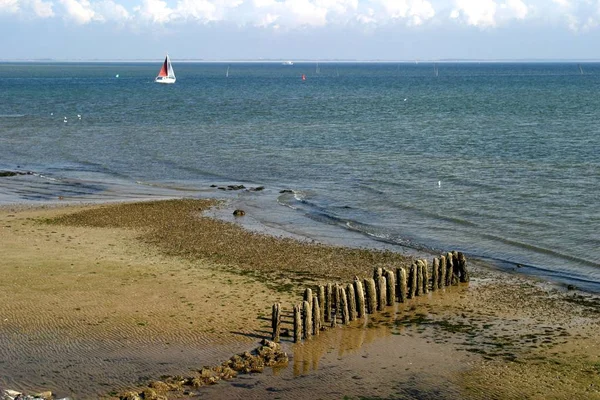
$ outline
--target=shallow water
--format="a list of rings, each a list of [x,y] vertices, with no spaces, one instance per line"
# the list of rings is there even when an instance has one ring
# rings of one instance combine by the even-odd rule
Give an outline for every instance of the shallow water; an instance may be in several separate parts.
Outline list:
[[[575,64],[439,63],[439,77],[434,76],[432,64],[325,63],[318,74],[313,63],[298,63],[291,67],[272,63],[230,64],[229,78],[225,78],[226,63],[178,63],[174,60],[178,81],[170,87],[151,82],[161,63],[0,64],[0,169],[36,171],[36,179],[0,178],[0,202],[108,199],[206,195],[211,184],[243,183],[249,186],[265,185],[268,190],[251,201],[265,211],[265,221],[274,229],[294,232],[300,225],[304,236],[319,238],[324,235],[353,244],[373,246],[380,242],[393,248],[437,252],[456,248],[472,257],[486,258],[500,266],[600,292],[600,202],[596,199],[600,177],[599,101],[594,89],[600,84],[600,64],[583,64],[583,76]],[[293,212],[268,211],[286,207]],[[293,189],[294,193],[278,193],[282,189]]]

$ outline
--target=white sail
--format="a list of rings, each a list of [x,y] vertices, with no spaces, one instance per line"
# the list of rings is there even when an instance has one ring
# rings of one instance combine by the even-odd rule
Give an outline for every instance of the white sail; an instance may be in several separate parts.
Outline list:
[[[156,83],[170,84],[175,83],[176,79],[175,75],[169,56],[167,55],[159,73],[155,80]]]

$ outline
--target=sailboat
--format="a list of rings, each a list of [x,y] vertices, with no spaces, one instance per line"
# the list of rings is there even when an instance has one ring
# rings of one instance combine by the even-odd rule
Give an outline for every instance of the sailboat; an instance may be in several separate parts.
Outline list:
[[[165,84],[172,84],[176,82],[176,78],[174,72],[169,56],[167,55],[160,70],[158,75],[155,79],[155,82]]]
[[[229,72],[230,66],[228,66],[226,72],[226,78],[230,77],[229,76]]]

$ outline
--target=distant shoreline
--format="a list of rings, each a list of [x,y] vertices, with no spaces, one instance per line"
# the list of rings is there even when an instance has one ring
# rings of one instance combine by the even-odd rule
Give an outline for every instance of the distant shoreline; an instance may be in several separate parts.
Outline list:
[[[292,59],[293,63],[312,63],[316,62],[325,63],[347,63],[364,64],[379,63],[383,64],[394,63],[406,64],[433,63],[454,63],[463,64],[480,63],[489,64],[508,63],[510,64],[533,63],[537,64],[542,63],[557,64],[574,63],[599,63],[600,59],[490,59],[440,59],[396,60],[376,60],[326,59]],[[46,59],[0,59],[0,64],[5,63],[115,63],[155,63],[162,60],[160,56],[155,59]],[[180,63],[274,63],[279,64],[290,60],[288,59],[228,59],[214,60],[200,59],[178,58],[176,56],[172,59]]]

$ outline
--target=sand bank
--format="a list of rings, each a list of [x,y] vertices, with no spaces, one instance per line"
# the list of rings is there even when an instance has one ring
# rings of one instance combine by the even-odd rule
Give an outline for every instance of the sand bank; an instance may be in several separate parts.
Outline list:
[[[217,365],[235,353],[254,348],[259,338],[269,336],[269,312],[274,301],[291,306],[308,285],[371,275],[372,267],[411,262],[405,257],[395,253],[333,247],[250,233],[233,224],[202,217],[202,211],[217,204],[207,200],[185,200],[129,204],[38,208],[17,207],[0,209],[1,265],[0,318],[1,386],[32,391],[49,390],[88,399],[139,386],[164,374],[186,374],[205,365]],[[359,396],[389,398],[600,398],[600,365],[599,332],[600,302],[595,298],[566,292],[517,276],[506,275],[480,267],[474,270],[472,283],[399,305],[374,318],[368,325],[328,331],[318,339],[295,346],[285,338],[283,343],[292,357],[289,368],[278,372],[244,377],[201,390],[198,398],[294,398]]]

